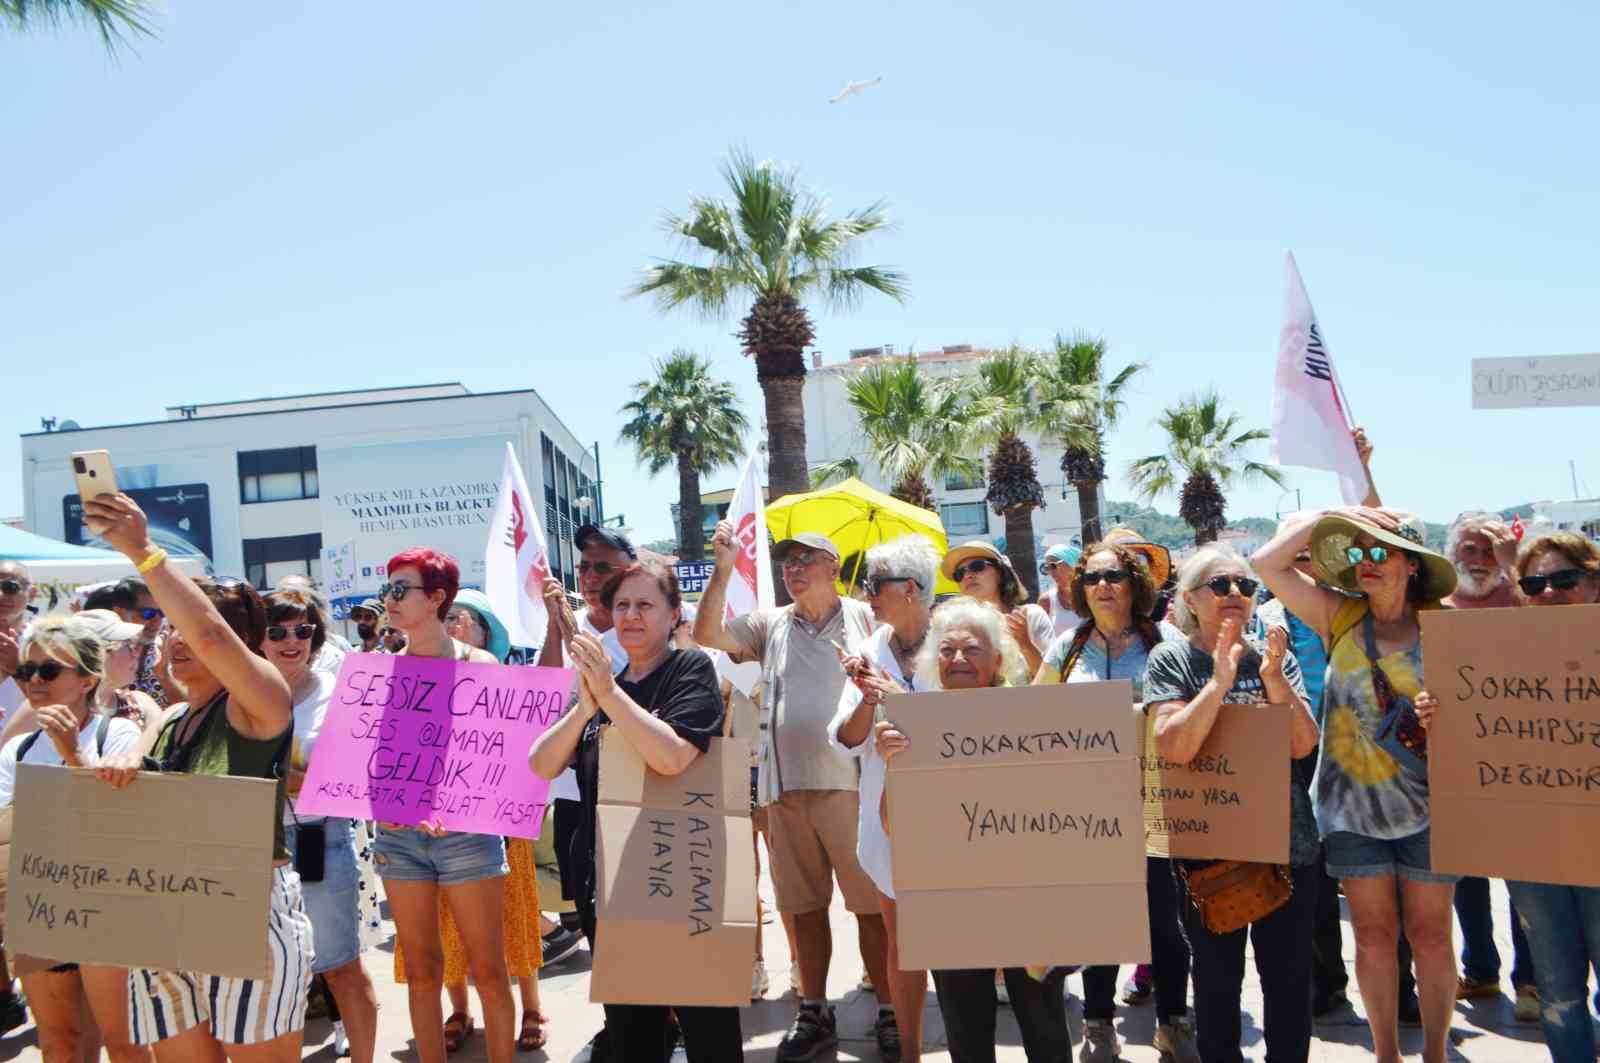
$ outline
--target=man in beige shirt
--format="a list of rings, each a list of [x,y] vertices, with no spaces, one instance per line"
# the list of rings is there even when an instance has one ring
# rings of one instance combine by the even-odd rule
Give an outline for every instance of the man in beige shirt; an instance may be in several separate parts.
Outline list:
[[[702,646],[726,651],[736,662],[757,661],[762,665],[764,700],[771,713],[770,737],[760,763],[759,789],[767,799],[773,885],[779,910],[793,917],[800,975],[800,1011],[776,1052],[779,1063],[809,1060],[838,1044],[833,1009],[826,1005],[826,982],[831,956],[829,913],[835,875],[849,911],[856,915],[862,959],[879,994],[887,993],[887,941],[875,889],[857,861],[858,769],[856,762],[828,745],[826,728],[836,710],[845,678],[836,646],[852,653],[870,634],[872,623],[868,607],[837,594],[840,552],[827,537],[806,532],[779,543],[773,549],[793,604],[725,620],[725,597],[737,551],[730,523],[719,522],[712,539],[716,566],[698,608],[693,638]],[[893,1009],[880,994],[880,1010],[874,1031],[882,1060],[899,1060],[899,1039]]]

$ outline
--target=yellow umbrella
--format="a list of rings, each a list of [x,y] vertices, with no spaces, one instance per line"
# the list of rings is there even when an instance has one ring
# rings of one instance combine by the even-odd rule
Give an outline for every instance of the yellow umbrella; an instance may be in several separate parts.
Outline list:
[[[767,527],[776,542],[803,532],[819,533],[828,537],[838,548],[842,559],[854,559],[858,567],[866,550],[907,535],[920,534],[930,539],[942,558],[948,547],[947,535],[937,514],[900,500],[872,488],[853,477],[838,484],[812,492],[784,496],[769,504],[765,511]],[[959,587],[941,575],[935,593],[959,593]],[[855,572],[841,571],[842,580],[854,579]],[[847,590],[847,584],[841,583],[841,591]]]

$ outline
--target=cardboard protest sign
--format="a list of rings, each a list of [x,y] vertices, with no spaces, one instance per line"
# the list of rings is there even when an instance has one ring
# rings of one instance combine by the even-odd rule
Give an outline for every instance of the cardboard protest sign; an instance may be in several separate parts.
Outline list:
[[[533,741],[563,716],[575,674],[567,669],[477,664],[447,659],[355,653],[346,656],[295,807],[298,814],[347,817],[415,825],[427,820],[453,831],[536,838],[543,820],[549,784],[529,770],[527,759]]]
[[[756,932],[756,876],[749,809],[749,743],[740,739],[713,739],[709,750],[678,776],[664,776],[651,771],[613,726],[602,732],[596,854],[597,949],[590,984],[590,1000],[600,1003],[747,1007]]]
[[[1138,712],[1137,717],[1143,788],[1146,849],[1148,855],[1196,860],[1233,860],[1282,864],[1289,863],[1289,818],[1286,806],[1290,766],[1290,710],[1284,706],[1224,704],[1198,754],[1186,766],[1167,761],[1156,750],[1153,713]]]
[[[1432,867],[1440,872],[1583,886],[1600,886],[1600,850],[1586,842],[1600,831],[1600,606],[1548,607],[1425,611],[1421,616],[1428,690],[1441,702],[1428,734]]]
[[[888,763],[887,787],[901,964],[907,969],[930,969],[1142,962],[1150,957],[1148,918],[1144,898],[1145,852],[1131,687],[1124,681],[899,695],[886,700],[884,713],[913,743]],[[1093,912],[1093,919],[1063,918],[1070,912]]]
[[[18,766],[6,920],[6,950],[57,961],[182,970],[261,979],[268,971],[267,921],[272,875],[275,784],[271,780],[146,773],[121,792],[95,779],[91,770],[23,764]]]

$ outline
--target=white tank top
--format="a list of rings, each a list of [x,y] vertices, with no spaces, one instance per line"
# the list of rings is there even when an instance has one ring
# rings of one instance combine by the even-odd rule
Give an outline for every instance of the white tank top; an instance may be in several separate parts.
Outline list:
[[[1052,589],[1048,597],[1051,617],[1054,628],[1054,634],[1058,637],[1068,631],[1074,630],[1081,624],[1084,619],[1070,609],[1059,605],[1059,591]]]

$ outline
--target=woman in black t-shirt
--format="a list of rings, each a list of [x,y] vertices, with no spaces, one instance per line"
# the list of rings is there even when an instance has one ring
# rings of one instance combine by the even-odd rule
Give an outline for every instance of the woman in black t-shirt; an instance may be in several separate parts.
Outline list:
[[[580,631],[572,637],[568,651],[578,674],[578,706],[536,741],[529,756],[533,772],[552,780],[570,766],[576,766],[583,816],[569,854],[579,887],[577,902],[587,936],[595,948],[595,830],[601,731],[613,725],[651,770],[663,775],[681,775],[721,732],[724,710],[714,666],[703,651],[673,649],[669,637],[681,614],[681,600],[675,574],[655,562],[634,562],[612,577],[602,592],[602,602],[612,614],[618,638],[630,661],[621,674],[613,676],[607,651],[599,640]],[[672,1049],[666,1038],[671,1013],[676,1013],[690,1063],[742,1059],[742,1036],[738,1008],[605,1005],[608,1058],[643,1063],[665,1063]],[[649,958],[682,969],[693,965],[692,955]]]

